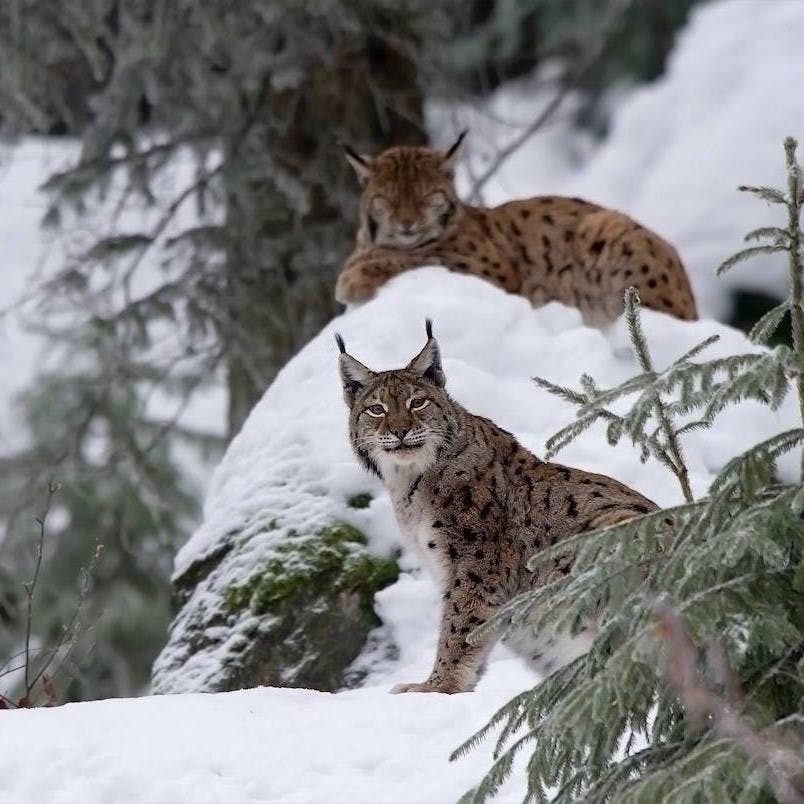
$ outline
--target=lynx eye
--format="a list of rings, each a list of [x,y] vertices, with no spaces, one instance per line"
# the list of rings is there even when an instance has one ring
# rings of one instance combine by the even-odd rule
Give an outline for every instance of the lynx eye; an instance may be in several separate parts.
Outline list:
[[[429,206],[435,209],[444,209],[448,204],[448,200],[446,196],[443,192],[439,191],[430,194],[426,200]]]
[[[388,199],[383,196],[377,195],[372,198],[369,206],[371,213],[380,217],[388,212],[390,208],[390,203]]]
[[[409,403],[409,409],[412,411],[418,411],[423,409],[429,404],[429,400],[425,398],[412,398]]]
[[[373,417],[381,417],[385,415],[385,407],[381,404],[375,404],[366,408],[364,411]]]

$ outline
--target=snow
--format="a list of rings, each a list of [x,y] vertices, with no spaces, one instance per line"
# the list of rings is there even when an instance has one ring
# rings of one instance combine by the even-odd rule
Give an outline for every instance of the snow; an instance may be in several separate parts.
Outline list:
[[[471,695],[392,696],[377,688],[330,694],[301,690],[261,689],[213,695],[194,695],[112,700],[45,709],[3,713],[4,727],[0,732],[0,802],[106,804],[113,801],[140,802],[222,802],[288,804],[355,804],[452,802],[478,781],[478,754],[449,764],[447,755],[468,736],[467,729],[478,728],[509,695],[508,688],[490,689]],[[515,802],[522,798],[512,781],[498,801]],[[483,763],[490,764],[490,750],[483,750]]]
[[[438,591],[406,552],[399,581],[376,595],[384,630],[399,648],[398,658],[369,654],[361,660],[371,671],[363,688],[333,694],[268,688],[224,694],[167,696],[77,704],[57,709],[2,713],[8,727],[0,731],[0,801],[95,801],[430,802],[453,801],[479,780],[490,764],[490,744],[451,764],[445,758],[505,701],[539,680],[501,648],[496,649],[476,692],[466,695],[388,695],[394,682],[424,680],[434,656],[438,611]],[[400,538],[386,497],[357,464],[348,445],[345,408],[338,381],[335,330],[343,334],[349,351],[375,370],[400,366],[418,351],[424,341],[423,317],[431,316],[442,351],[448,391],[475,413],[488,415],[539,453],[545,438],[573,415],[567,405],[539,391],[528,378],[535,373],[571,385],[586,370],[602,383],[613,383],[635,371],[621,328],[607,334],[583,327],[577,311],[554,304],[535,312],[522,298],[505,294],[481,280],[430,267],[398,277],[371,303],[349,311],[330,324],[288,364],[250,416],[213,478],[203,525],[177,557],[178,568],[212,547],[223,530],[243,527],[284,500],[287,521],[334,517],[351,522],[369,535],[373,549],[387,552]],[[786,428],[796,417],[792,398],[778,414],[750,404],[718,419],[711,431],[691,433],[685,442],[694,490],[703,493],[717,468],[752,441]],[[680,501],[674,481],[656,464],[641,465],[629,446],[607,447],[600,432],[590,432],[562,460],[618,477],[664,505]],[[722,336],[711,356],[749,349],[744,335],[714,322],[685,323],[647,310],[643,326],[660,367],[713,332]],[[498,801],[520,801],[524,769],[519,765]],[[349,509],[346,497],[368,489],[376,496],[367,510]]]

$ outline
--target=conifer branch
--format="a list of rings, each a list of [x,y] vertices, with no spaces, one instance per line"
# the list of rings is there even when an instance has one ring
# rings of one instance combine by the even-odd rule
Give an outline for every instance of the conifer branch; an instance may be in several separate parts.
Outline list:
[[[660,396],[656,394],[654,400],[655,412],[665,439],[667,449],[669,453],[686,502],[690,503],[694,501],[689,481],[689,475],[677,434],[674,430],[665,407]],[[632,343],[644,372],[654,372],[648,348],[639,317],[639,298],[637,290],[632,287],[625,291],[625,316]]]

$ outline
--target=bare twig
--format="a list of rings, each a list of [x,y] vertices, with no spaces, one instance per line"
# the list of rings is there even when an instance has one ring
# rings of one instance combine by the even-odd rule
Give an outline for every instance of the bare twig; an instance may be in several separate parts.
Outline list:
[[[47,496],[42,514],[36,518],[39,529],[34,570],[31,580],[23,584],[27,598],[24,648],[6,659],[0,678],[21,670],[24,677],[22,694],[16,701],[7,694],[0,693],[0,709],[11,708],[27,708],[35,705],[38,690],[43,691],[47,706],[55,705],[58,696],[51,669],[56,658],[63,653],[62,662],[66,662],[76,647],[76,641],[80,627],[80,620],[90,586],[90,582],[100,554],[101,546],[97,542],[91,560],[81,571],[80,582],[76,604],[69,622],[62,627],[58,636],[53,644],[31,647],[35,598],[43,561],[45,533],[54,495],[59,491],[60,485],[51,481],[48,485]],[[22,656],[22,662],[12,667],[12,662]],[[39,654],[36,660],[32,659],[35,654]],[[66,644],[67,650],[63,651]]]
[[[37,552],[33,577],[29,582],[23,584],[27,597],[26,632],[25,637],[24,660],[25,697],[30,698],[32,687],[31,676],[30,645],[33,617],[33,601],[42,564],[45,532],[46,523],[53,497],[58,490],[58,485],[52,482],[48,482],[48,490],[43,512],[36,520],[39,526],[39,535],[37,545]]]
[[[619,0],[614,5],[602,29],[595,45],[591,48],[587,57],[573,75],[554,96],[533,122],[529,124],[521,134],[498,152],[495,158],[487,168],[474,182],[469,194],[469,201],[475,203],[479,200],[481,189],[507,159],[528,141],[552,116],[569,96],[595,67],[610,43],[613,34],[624,18],[634,0]]]
[[[730,666],[722,646],[717,641],[708,646],[705,667],[701,669],[698,662],[698,650],[687,632],[680,614],[669,606],[661,605],[657,607],[656,635],[666,646],[665,672],[668,683],[679,698],[692,728],[696,731],[712,728],[723,737],[734,741],[751,761],[763,767],[773,793],[782,804],[804,804],[804,760],[801,755],[767,734],[757,730],[740,712],[742,694],[735,674]],[[707,673],[712,681],[725,691],[722,695],[711,690],[707,685]]]

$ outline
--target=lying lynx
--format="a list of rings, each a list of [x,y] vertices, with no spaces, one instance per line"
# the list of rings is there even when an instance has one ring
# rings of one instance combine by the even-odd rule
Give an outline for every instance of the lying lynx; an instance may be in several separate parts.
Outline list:
[[[426,264],[440,264],[451,270],[478,275],[511,292],[522,294],[538,307],[553,299],[578,308],[587,324],[600,327],[616,319],[622,311],[624,290],[635,285],[644,305],[687,320],[698,317],[691,287],[677,252],[669,243],[627,216],[577,198],[546,196],[514,201],[491,208],[470,206],[459,201],[453,183],[454,164],[464,133],[445,153],[422,147],[394,147],[371,159],[347,149],[347,157],[363,186],[356,248],[345,264],[336,284],[336,299],[344,304],[369,300],[380,285],[400,272]]]
[[[444,597],[437,654],[431,676],[422,683],[397,685],[392,692],[463,692],[473,689],[494,639],[487,635],[477,644],[467,642],[468,635],[515,595],[566,573],[572,561],[566,556],[542,572],[530,573],[525,561],[539,549],[578,533],[634,518],[657,508],[650,500],[609,477],[541,461],[490,420],[469,413],[447,394],[438,348],[428,320],[426,346],[404,369],[376,373],[346,353],[342,338],[336,336],[341,353],[339,360],[353,448],[365,468],[378,474],[387,486],[401,531],[433,573]],[[506,638],[506,642],[542,675],[588,650],[591,631],[572,639],[566,635],[535,632],[531,624]]]

